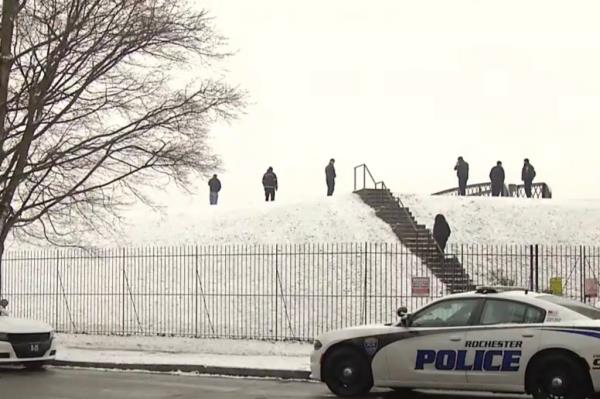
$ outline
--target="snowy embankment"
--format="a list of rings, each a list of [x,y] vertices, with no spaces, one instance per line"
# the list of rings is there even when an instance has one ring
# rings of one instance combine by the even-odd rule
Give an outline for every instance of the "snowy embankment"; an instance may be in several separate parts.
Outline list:
[[[149,364],[188,365],[278,370],[298,370],[307,371],[310,367],[309,357],[312,350],[312,344],[218,339],[197,339],[174,337],[126,337],[60,334],[57,337],[57,359],[63,361],[124,364]]]
[[[6,253],[4,284],[13,314],[47,321],[63,332],[275,339],[295,339],[310,340],[324,331],[356,324],[394,321],[397,306],[417,307],[444,293],[444,287],[416,257],[400,244],[389,226],[374,215],[374,211],[352,193],[300,203],[260,203],[244,209],[202,206],[173,208],[164,215],[146,214],[130,223],[118,241],[96,239],[97,247],[133,246],[129,248],[110,250],[81,250],[17,253]],[[431,296],[411,298],[411,280],[413,276],[431,278]],[[29,276],[45,276],[44,280],[32,280]]]
[[[403,202],[411,211],[417,220],[431,228],[436,214],[444,214],[452,230],[447,250],[457,255],[476,284],[504,284],[529,287],[531,275],[531,245],[538,244],[538,289],[549,289],[552,276],[561,278],[563,294],[580,299],[582,292],[582,282],[584,278],[600,278],[600,251],[597,246],[600,241],[600,200],[573,200],[473,197],[454,197],[400,194]]]
[[[388,243],[396,242],[397,238],[388,225],[376,217],[374,211],[353,194],[342,194],[332,197],[323,197],[306,200],[292,200],[269,202],[252,202],[241,204],[211,206],[195,203],[190,200],[170,207],[161,213],[133,212],[126,214],[125,223],[118,237],[105,237],[95,246],[108,247],[136,246],[229,245],[284,244],[369,242]]]
[[[528,245],[532,244],[551,245],[598,245],[600,241],[600,200],[572,200],[472,197],[435,196],[408,194],[399,194],[404,204],[408,207],[419,222],[431,228],[436,214],[440,213],[444,214],[452,230],[448,244],[479,244],[500,245],[507,244]]]

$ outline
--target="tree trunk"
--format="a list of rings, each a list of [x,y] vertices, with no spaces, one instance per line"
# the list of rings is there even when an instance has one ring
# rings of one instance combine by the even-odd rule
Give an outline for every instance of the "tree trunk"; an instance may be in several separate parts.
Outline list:
[[[4,244],[4,240],[3,238],[0,242],[0,299],[4,298],[3,297],[4,291],[3,286],[4,288],[4,275],[3,260],[4,248],[5,250]]]
[[[6,125],[8,90],[10,71],[13,60],[12,47],[12,43],[14,28],[14,22],[17,10],[17,0],[3,0],[1,28],[0,35],[0,162],[3,162],[4,142],[6,135]]]

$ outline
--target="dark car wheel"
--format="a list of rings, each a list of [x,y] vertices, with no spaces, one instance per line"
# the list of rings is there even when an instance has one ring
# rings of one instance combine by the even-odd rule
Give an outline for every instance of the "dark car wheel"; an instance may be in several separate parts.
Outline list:
[[[531,390],[534,399],[584,399],[589,390],[586,375],[587,371],[575,360],[568,356],[562,355],[552,355],[538,359],[532,371]]]
[[[327,355],[323,364],[323,376],[324,381],[330,390],[336,395],[342,397],[350,397],[363,395],[369,392],[373,385],[373,379],[370,365],[367,358],[359,351],[350,347],[341,347],[333,350],[333,352]]]

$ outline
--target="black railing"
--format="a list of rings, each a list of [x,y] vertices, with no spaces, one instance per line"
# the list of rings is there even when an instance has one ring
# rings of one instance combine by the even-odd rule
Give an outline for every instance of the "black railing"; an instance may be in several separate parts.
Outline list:
[[[366,164],[362,164],[354,167],[354,192],[358,191],[362,189],[367,189],[371,188],[384,190],[388,190],[387,186],[385,185],[384,181],[376,181],[371,172]],[[362,173],[362,179],[360,178]],[[362,185],[360,184],[362,180]]]
[[[397,243],[350,243],[346,244],[260,245],[125,249],[88,252],[79,250],[9,253],[5,255],[4,293],[10,304],[8,310],[15,316],[43,320],[51,324],[61,333],[164,335],[216,338],[237,338],[309,341],[324,331],[365,323],[381,323],[395,321],[395,308],[404,305],[413,310],[447,294],[448,290],[421,261],[418,254]],[[583,246],[496,245],[449,245],[476,285],[496,285],[523,286],[536,291],[554,291],[570,298],[593,303],[596,299],[600,277],[600,248]]]
[[[354,167],[354,191],[356,192],[373,187],[374,189],[381,190],[381,196],[383,197],[387,196],[397,203],[402,210],[406,212],[408,208],[406,207],[399,196],[392,193],[387,187],[384,181],[377,181],[374,177],[366,164],[362,164]],[[415,232],[414,237],[416,237],[416,242],[419,243],[419,239],[424,236],[413,221],[409,214],[407,216],[411,226]],[[434,241],[436,247],[441,257],[445,259],[454,257],[454,255],[448,252],[443,251],[437,242]],[[362,188],[360,185],[360,172],[362,172]],[[425,235],[427,236],[433,238],[430,234]],[[369,187],[369,182],[371,183],[371,187]],[[368,175],[369,180],[366,179]]]
[[[466,190],[466,196],[491,196],[492,192],[491,187],[491,183],[480,183],[476,184],[467,185]],[[532,186],[532,198],[541,198],[548,199],[552,198],[552,192],[549,186],[545,183],[534,183]],[[526,197],[525,189],[524,185],[509,184],[504,186],[503,191],[503,196],[512,197]],[[434,193],[431,195],[441,195],[458,196],[459,192],[459,188],[453,188]]]

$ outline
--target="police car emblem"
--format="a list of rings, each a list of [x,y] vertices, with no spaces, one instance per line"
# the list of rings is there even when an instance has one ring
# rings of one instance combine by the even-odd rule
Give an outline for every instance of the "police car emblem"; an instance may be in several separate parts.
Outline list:
[[[372,338],[366,338],[363,343],[366,353],[371,356],[374,355],[377,350],[378,346],[378,339],[376,338],[370,337]]]

